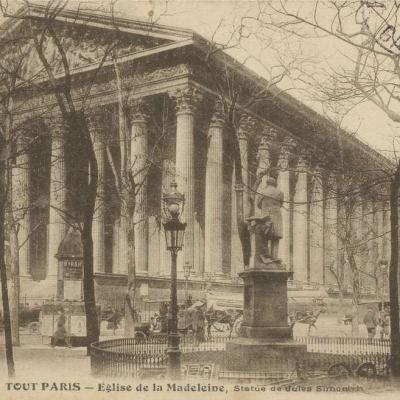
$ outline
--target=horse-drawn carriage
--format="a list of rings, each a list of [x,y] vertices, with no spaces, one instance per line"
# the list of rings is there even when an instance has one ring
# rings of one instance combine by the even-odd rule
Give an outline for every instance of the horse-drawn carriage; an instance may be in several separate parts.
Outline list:
[[[190,306],[183,304],[179,305],[178,316],[178,331],[182,334],[195,333],[198,337],[205,336],[210,337],[212,330],[218,332],[232,332],[235,326],[235,322],[242,313],[241,305],[233,304],[225,299],[216,301],[212,299],[199,300]],[[155,335],[163,334],[167,333],[168,303],[166,300],[147,300],[143,302],[135,328],[135,338],[145,340]],[[204,330],[204,335],[200,332]]]
[[[178,311],[178,329],[181,334],[186,334],[190,332],[197,332],[199,325],[204,327],[206,337],[211,337],[212,334],[219,332],[224,332],[234,336],[239,334],[240,327],[243,315],[243,296],[242,292],[234,293],[219,293],[208,291],[204,299],[196,301],[193,305],[181,304]],[[297,323],[307,324],[310,330],[315,324],[320,314],[326,311],[326,305],[323,299],[328,296],[324,291],[315,289],[303,290],[292,290],[288,290],[288,304],[289,322],[292,326]],[[146,338],[156,333],[166,333],[168,306],[168,300],[145,300],[140,315],[140,320],[136,326],[136,336]],[[200,309],[203,314],[203,318],[197,311]],[[205,320],[199,322],[199,318]]]

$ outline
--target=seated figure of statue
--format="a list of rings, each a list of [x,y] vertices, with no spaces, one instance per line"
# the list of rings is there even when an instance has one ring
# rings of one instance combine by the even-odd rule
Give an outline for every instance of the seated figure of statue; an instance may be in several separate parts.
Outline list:
[[[275,178],[269,175],[266,180],[266,184],[261,183],[258,188],[255,196],[254,207],[254,219],[258,220],[256,231],[258,254],[260,260],[264,263],[268,263],[269,261],[278,259],[279,241],[282,237],[282,217],[280,208],[282,207],[284,199],[284,195],[277,187],[277,183]]]

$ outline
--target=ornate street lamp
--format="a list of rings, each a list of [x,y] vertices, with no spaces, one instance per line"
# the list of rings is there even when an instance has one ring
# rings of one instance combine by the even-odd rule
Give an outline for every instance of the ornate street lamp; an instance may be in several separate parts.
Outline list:
[[[164,228],[167,249],[171,252],[171,277],[170,300],[170,316],[168,330],[168,347],[167,351],[168,357],[168,374],[170,379],[179,379],[181,374],[181,354],[179,346],[180,342],[180,338],[178,332],[178,313],[177,290],[177,252],[182,249],[186,224],[180,221],[180,217],[183,212],[185,199],[184,195],[177,191],[177,185],[174,180],[171,184],[171,191],[163,196],[163,208],[165,220],[163,224]]]

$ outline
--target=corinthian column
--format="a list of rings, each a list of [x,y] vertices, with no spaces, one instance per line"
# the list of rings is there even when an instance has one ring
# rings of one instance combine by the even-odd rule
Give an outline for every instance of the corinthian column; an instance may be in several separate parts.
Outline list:
[[[264,136],[263,136],[258,147],[257,156],[257,167],[256,176],[259,176],[267,172],[270,164],[269,153],[269,148],[268,137]]]
[[[338,222],[337,217],[338,213],[337,200],[337,184],[336,177],[332,175],[333,176],[327,176],[324,187],[325,210],[324,215],[324,234],[325,238],[324,243],[325,277],[325,284],[332,285],[337,285],[337,281],[335,277],[338,271]]]
[[[277,149],[277,144],[276,142],[278,134],[275,128],[268,126],[264,128],[264,129],[260,144],[258,149],[257,160],[258,164],[257,167],[257,171],[256,175],[258,176],[267,172],[268,172],[271,167],[274,160],[273,159]]]
[[[250,216],[251,209],[250,204],[249,177],[248,152],[248,138],[250,134],[254,131],[256,122],[255,119],[247,114],[243,114],[240,119],[239,123],[238,134],[240,154],[241,159],[242,171],[242,177],[244,189],[243,200],[244,216],[246,218]]]
[[[366,243],[365,250],[363,253],[363,263],[364,269],[367,273],[372,275],[374,267],[374,241],[373,239],[375,235],[374,216],[374,205],[372,200],[368,198],[364,198],[363,207],[363,229],[364,239]],[[362,275],[362,279],[363,283],[363,287],[373,287],[374,283],[370,277]]]
[[[148,274],[148,220],[147,197],[147,177],[149,168],[148,151],[148,130],[146,106],[143,99],[132,101],[129,110],[129,116],[131,124],[131,166],[137,187],[135,199],[136,200],[135,213],[135,256],[136,272],[140,274]]]
[[[209,144],[207,157],[206,178],[205,215],[205,272],[213,274],[222,275],[223,273],[222,267],[223,263],[223,239],[222,235],[223,211],[223,118],[220,109],[216,109],[210,123],[208,135],[209,137]]]
[[[383,260],[389,261],[390,257],[389,251],[390,247],[390,230],[389,209],[389,204],[386,202],[382,202],[382,230],[383,234],[382,239],[382,256]]]
[[[235,279],[238,273],[243,271],[244,264],[241,243],[239,236],[237,220],[237,203],[236,199],[235,178],[235,166],[233,165],[232,173],[231,194],[232,203],[231,216],[231,274]]]
[[[299,160],[297,167],[297,179],[294,196],[293,215],[293,274],[293,279],[303,282],[307,282],[308,273],[307,272],[308,247],[307,222],[308,217],[307,212],[308,212],[307,201],[307,168],[304,160]]]
[[[95,212],[93,218],[92,230],[93,244],[93,257],[94,273],[105,273],[105,220],[104,197],[105,193],[104,188],[105,168],[104,139],[102,134],[103,124],[101,109],[96,110],[93,110],[89,116],[89,128],[93,141],[95,155],[98,167],[98,180],[97,193],[95,207]]]
[[[22,277],[31,277],[30,264],[30,242],[29,238],[30,230],[30,208],[29,195],[30,179],[29,156],[23,142],[19,140],[18,145],[18,150],[19,154],[16,159],[16,162],[12,169],[12,204],[14,221],[18,229],[19,263],[19,275]],[[9,239],[12,240],[12,234]]]
[[[58,272],[58,263],[55,257],[58,251],[58,248],[66,233],[65,213],[66,209],[66,184],[65,157],[65,125],[61,116],[55,116],[48,121],[50,131],[52,138],[51,150],[50,183],[50,201],[49,218],[48,241],[48,262],[47,279],[56,279]]]
[[[323,186],[321,177],[322,173],[320,169],[316,168],[311,178],[313,182],[312,183],[310,210],[310,282],[322,284],[324,275],[324,264],[323,233],[323,219],[324,215],[323,206]]]
[[[194,272],[199,273],[200,265],[195,265],[194,254],[194,225],[195,221],[194,214],[195,210],[194,193],[195,188],[194,159],[194,111],[201,97],[198,91],[190,86],[186,88],[175,92],[170,95],[176,100],[177,119],[176,128],[176,179],[178,186],[178,190],[185,195],[185,205],[182,220],[187,223],[184,242],[184,247],[182,252],[182,256],[178,258],[178,271],[182,272],[184,263],[187,262],[194,267]]]
[[[282,214],[283,236],[280,242],[280,252],[279,256],[287,267],[290,267],[291,240],[290,235],[290,181],[289,160],[295,145],[293,141],[289,137],[282,145],[282,146],[278,163],[279,176],[278,174],[277,184],[278,188],[284,193],[284,202],[281,210]]]

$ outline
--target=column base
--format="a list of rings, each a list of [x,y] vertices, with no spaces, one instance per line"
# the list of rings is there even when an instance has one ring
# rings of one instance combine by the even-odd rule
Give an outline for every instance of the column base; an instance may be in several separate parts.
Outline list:
[[[246,338],[250,338],[258,340],[262,339],[269,340],[287,340],[292,338],[292,329],[288,326],[272,326],[264,327],[250,326],[242,324],[240,329],[241,331],[241,337]]]

